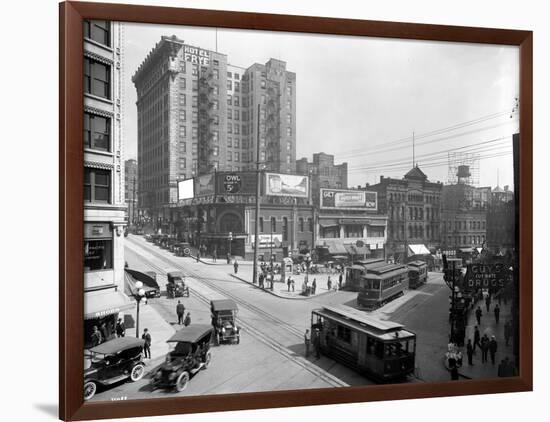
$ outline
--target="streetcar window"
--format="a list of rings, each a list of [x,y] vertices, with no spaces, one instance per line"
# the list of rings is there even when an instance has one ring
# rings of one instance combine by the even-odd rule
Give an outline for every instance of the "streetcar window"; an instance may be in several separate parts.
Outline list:
[[[375,343],[376,343],[375,339],[371,337],[367,337],[367,344],[366,353],[368,354],[372,354],[374,353]]]
[[[381,342],[377,340],[375,340],[375,356],[381,359],[384,355],[384,344]]]
[[[339,325],[337,328],[337,338],[347,343],[351,343],[351,330],[347,327],[346,327]]]

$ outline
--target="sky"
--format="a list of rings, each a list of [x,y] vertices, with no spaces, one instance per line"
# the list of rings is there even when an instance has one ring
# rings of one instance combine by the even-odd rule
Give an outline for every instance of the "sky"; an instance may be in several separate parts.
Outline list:
[[[288,70],[296,73],[296,128],[297,158],[307,157],[310,162],[314,152],[323,152],[334,155],[336,164],[348,162],[348,183],[350,187],[378,182],[380,176],[401,178],[416,163],[432,181],[448,182],[449,153],[463,159],[465,153],[479,156],[479,186],[513,185],[512,134],[519,131],[517,98],[519,94],[519,51],[518,47],[457,43],[418,41],[261,31],[217,29],[217,50],[228,55],[228,64],[245,67],[274,58],[285,61]],[[136,158],[137,144],[137,128],[136,91],[130,79],[139,65],[163,35],[175,35],[190,45],[216,50],[216,29],[165,25],[124,23],[124,56],[123,129],[126,158]]]

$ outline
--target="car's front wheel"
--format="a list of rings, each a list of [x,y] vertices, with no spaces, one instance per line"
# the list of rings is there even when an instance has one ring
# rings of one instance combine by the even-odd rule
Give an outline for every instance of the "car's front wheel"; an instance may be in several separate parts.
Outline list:
[[[207,352],[205,356],[204,365],[203,364],[203,369],[207,369],[209,367],[211,360],[211,353],[209,352]]]
[[[133,367],[130,374],[130,378],[132,382],[135,382],[140,380],[144,376],[145,372],[145,367],[143,364],[139,363]]]
[[[183,371],[179,376],[177,379],[176,384],[176,391],[179,392],[183,391],[186,388],[189,381],[189,374],[187,371]]]
[[[95,394],[97,390],[97,385],[94,381],[89,381],[84,383],[84,400],[90,400]]]

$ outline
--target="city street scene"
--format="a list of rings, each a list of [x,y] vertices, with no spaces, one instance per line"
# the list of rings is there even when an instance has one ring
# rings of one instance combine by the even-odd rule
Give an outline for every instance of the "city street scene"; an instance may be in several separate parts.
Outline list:
[[[447,382],[517,376],[519,353],[518,310],[519,287],[517,258],[519,111],[519,51],[514,47],[124,23],[104,21],[84,21],[84,253],[84,400],[103,401],[410,383]]]

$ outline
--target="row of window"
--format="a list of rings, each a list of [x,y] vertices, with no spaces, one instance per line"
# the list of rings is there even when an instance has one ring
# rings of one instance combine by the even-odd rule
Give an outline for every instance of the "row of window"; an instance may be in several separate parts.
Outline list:
[[[447,230],[452,230],[453,222],[454,221],[454,229],[457,230],[486,230],[486,221],[475,221],[473,220],[467,221],[446,220]]]
[[[485,241],[485,235],[469,236],[449,236],[451,235],[447,236],[448,245],[454,245],[452,244],[461,245],[459,244],[468,245],[472,245],[470,244],[478,245],[482,245]]]
[[[408,207],[408,220],[422,220],[433,221],[439,219],[440,211],[436,208],[429,208],[429,207],[425,209],[421,207]],[[405,206],[397,207],[390,205],[388,208],[390,220],[394,220],[404,219],[405,215]]]
[[[363,226],[359,225],[343,225],[344,238],[363,238]],[[321,227],[320,232],[321,238],[340,238],[340,232],[341,234],[340,226],[336,226],[325,227]],[[384,227],[367,226],[366,237],[375,238],[381,238],[385,236],[385,231]]]
[[[410,193],[412,194],[398,193],[389,193],[389,201],[399,201],[403,202],[407,199],[408,201],[415,202],[419,202],[434,203],[439,202],[440,197],[436,195],[428,195],[416,194]]]

